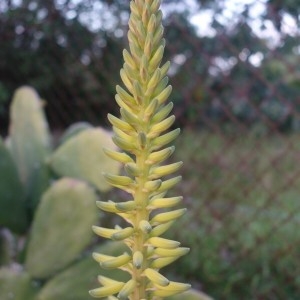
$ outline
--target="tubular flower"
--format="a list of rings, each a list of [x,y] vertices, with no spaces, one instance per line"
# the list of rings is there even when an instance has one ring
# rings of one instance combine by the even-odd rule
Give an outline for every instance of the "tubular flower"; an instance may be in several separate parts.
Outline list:
[[[120,72],[124,87],[117,86],[115,99],[120,107],[120,117],[108,114],[108,119],[113,128],[114,134],[113,141],[123,151],[119,152],[104,149],[105,153],[111,158],[124,164],[125,176],[120,176],[109,174],[104,174],[105,179],[113,186],[123,190],[131,195],[131,200],[123,202],[104,201],[98,201],[97,206],[104,211],[117,214],[129,224],[124,228],[117,226],[113,229],[94,226],[93,231],[98,235],[105,238],[118,241],[122,240],[128,246],[128,251],[116,257],[98,253],[94,253],[93,258],[105,269],[119,268],[130,273],[131,279],[127,282],[121,282],[101,276],[99,280],[101,287],[90,291],[91,295],[98,298],[107,297],[114,299],[158,299],[171,296],[186,291],[191,285],[170,281],[160,273],[160,269],[169,264],[188,252],[188,248],[181,247],[179,242],[160,237],[164,232],[168,230],[175,220],[185,213],[185,209],[172,209],[181,201],[182,197],[166,197],[167,192],[181,180],[181,176],[163,179],[181,168],[182,162],[178,162],[164,165],[163,162],[169,158],[175,150],[175,146],[167,146],[179,135],[179,129],[169,131],[175,120],[173,115],[169,116],[173,106],[172,102],[166,103],[172,89],[168,82],[167,72],[169,68],[169,62],[161,64],[164,52],[165,42],[163,38],[162,13],[160,9],[160,0],[136,0],[130,2],[131,15],[130,13],[128,38],[129,42],[129,51],[123,50],[124,65]]]

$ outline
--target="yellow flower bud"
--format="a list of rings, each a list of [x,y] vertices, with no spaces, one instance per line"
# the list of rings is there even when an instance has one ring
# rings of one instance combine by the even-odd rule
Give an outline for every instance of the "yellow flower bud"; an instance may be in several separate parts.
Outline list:
[[[163,104],[168,98],[170,95],[172,91],[172,86],[170,85],[168,86],[161,92],[157,95],[155,95],[155,97],[159,102],[159,104]]]
[[[133,263],[134,267],[137,267],[135,268],[140,269],[142,266],[144,259],[142,252],[138,251],[136,251],[135,253],[134,251],[133,258]]]
[[[132,111],[133,109],[134,104],[128,104],[124,101],[122,99],[119,95],[120,94],[116,94],[115,97],[116,102],[117,102],[120,107],[125,109],[129,111]]]
[[[123,82],[129,91],[132,92],[133,88],[131,80],[129,78],[126,73],[124,69],[121,69],[120,74]]]
[[[112,234],[111,239],[113,240],[120,241],[118,240],[123,240],[131,236],[134,232],[134,228],[130,227],[126,227],[126,228],[119,230]]]
[[[175,221],[172,221],[165,223],[155,226],[152,230],[150,234],[151,237],[156,237],[161,235],[167,231],[172,225],[174,222]]]
[[[120,86],[118,84],[116,87],[116,90],[121,99],[125,102],[129,104],[134,104],[135,102],[134,98]]]
[[[153,117],[151,121],[152,121],[152,123],[160,122],[162,120],[169,115],[170,111],[171,112],[173,108],[173,104],[174,103],[170,102],[169,103],[159,110]]]
[[[180,129],[178,128],[161,136],[157,137],[153,140],[153,148],[160,148],[168,144],[174,140],[179,134],[180,133]]]
[[[154,254],[159,256],[162,257],[171,257],[175,256],[178,257],[182,256],[186,254],[190,251],[190,249],[185,247],[178,247],[180,248],[170,249],[161,248],[157,248],[154,250]]]
[[[110,259],[104,261],[100,264],[102,268],[107,269],[113,269],[121,267],[128,263],[131,259],[131,256],[127,253],[125,251],[125,253],[117,257]]]
[[[114,259],[116,257],[112,256],[103,254],[94,252],[92,255],[95,260],[99,263],[101,263],[108,260]]]
[[[175,241],[159,237],[152,237],[148,239],[147,243],[149,243],[155,247],[165,248],[170,249],[176,248],[181,244],[177,241]]]
[[[150,267],[156,269],[160,269],[172,263],[180,257],[181,256],[174,256],[172,257],[166,257],[158,258],[152,261],[150,265]]]
[[[152,14],[148,23],[147,28],[147,32],[155,32],[156,26],[157,22],[156,24],[156,18],[155,14]]]
[[[134,98],[139,105],[140,103],[141,105],[142,101],[144,94],[142,88],[140,84],[136,79],[133,83],[133,92]]]
[[[159,285],[160,286],[166,286],[170,284],[169,280],[158,272],[153,269],[149,268],[148,268],[144,271],[144,275],[151,281]]]
[[[152,192],[157,190],[161,185],[162,181],[159,179],[157,180],[151,181],[147,181],[144,186],[144,191],[147,192]]]
[[[150,222],[150,223],[152,226],[158,224],[165,223],[176,219],[183,215],[186,211],[186,208],[182,208],[182,209],[175,210],[158,214],[153,217]]]
[[[111,184],[112,185],[116,185],[127,186],[133,183],[133,181],[130,177],[124,176],[115,175],[111,174],[104,173],[103,175],[107,182]]]
[[[150,103],[147,107],[145,111],[145,120],[149,120],[149,118],[153,116],[153,115],[156,111],[158,107],[158,100],[155,99],[150,102]]]
[[[163,176],[165,176],[173,173],[179,170],[183,163],[184,162],[179,162],[175,163],[163,166],[157,167],[152,168],[150,178],[152,179],[159,178]]]
[[[144,52],[147,58],[149,59],[151,57],[153,49],[153,35],[152,33],[148,33],[146,37],[144,49]]]
[[[116,229],[110,229],[102,227],[94,226],[92,226],[93,231],[99,236],[106,238],[112,239],[111,238],[112,234],[115,233]]]
[[[136,281],[132,279],[130,280],[126,283],[125,284],[120,291],[118,295],[118,298],[122,300],[128,299],[129,296],[133,291],[136,285]]]
[[[147,144],[147,138],[145,134],[146,133],[140,132],[138,135],[138,142],[140,149],[145,149]]]
[[[126,73],[128,77],[131,81],[135,79],[136,75],[136,73],[134,69],[132,67],[131,69],[130,63],[129,65],[126,61],[123,65],[123,68]],[[133,103],[134,105],[134,102]]]
[[[108,119],[112,125],[122,130],[127,131],[132,131],[134,130],[132,126],[126,122],[110,114],[108,114]]]
[[[155,164],[160,163],[168,158],[174,153],[175,148],[176,147],[172,146],[170,147],[169,147],[159,151],[153,152],[149,155],[146,161],[146,164]]]
[[[133,144],[128,142],[117,136],[113,136],[115,137],[112,137],[113,142],[120,148],[127,151],[134,151],[136,148],[137,147]]]
[[[113,159],[122,163],[129,163],[133,162],[133,160],[130,156],[123,152],[120,152],[112,150],[105,148],[103,148],[103,150],[107,156],[108,156]]]
[[[150,201],[149,204],[148,208],[151,209],[164,208],[168,208],[172,207],[176,205],[181,201],[182,201],[183,197],[181,196],[177,196],[179,197],[163,198],[157,198]]]
[[[154,291],[153,295],[159,297],[169,297],[185,291],[189,289],[191,286],[190,284],[186,284],[177,282],[173,282],[171,281],[169,285],[165,287],[156,286],[156,290]]]
[[[120,138],[128,143],[133,144],[135,143],[135,137],[133,135],[129,135],[123,131],[115,127],[113,127],[113,132],[114,130],[115,136],[116,136]]]
[[[147,88],[146,94],[149,94],[148,90],[153,91],[154,91],[161,78],[161,71],[160,69],[156,69],[154,73],[150,79],[148,83]]]
[[[159,9],[161,2],[160,0],[155,0],[151,1],[150,11],[151,10],[152,11],[157,11]]]
[[[123,58],[126,63],[134,70],[135,70],[137,66],[134,60],[129,52],[125,49],[123,51]],[[131,96],[126,92],[125,91],[126,95],[127,93],[126,98],[128,97],[128,99],[133,100]],[[123,90],[120,86],[117,85],[116,88],[117,91],[120,95],[119,90],[121,88]],[[129,101],[133,103],[135,102],[131,101]]]
[[[166,191],[172,188],[178,183],[181,181],[182,177],[183,176],[178,176],[176,177],[175,177],[171,179],[164,181],[162,183],[159,189],[158,188],[158,192],[161,192]]]
[[[153,41],[153,47],[155,48],[159,47],[161,43],[161,39],[163,35],[164,31],[164,30],[163,26],[160,25],[156,30],[154,34]],[[155,69],[159,64],[160,62],[155,65],[151,66],[151,69]],[[157,19],[158,21],[158,18],[156,15]],[[163,45],[162,48],[164,48]]]
[[[148,221],[144,220],[142,220],[141,222],[140,220],[139,227],[142,231],[143,232],[147,234],[151,232],[152,228],[152,227]]]
[[[89,294],[94,297],[99,298],[103,298],[108,296],[114,294],[118,293],[122,288],[124,285],[124,283],[120,282],[118,283],[117,283],[106,286],[92,290],[89,291]]]
[[[114,202],[110,200],[106,202],[102,201],[97,201],[96,204],[101,210],[108,212],[114,213],[118,212],[118,211],[115,205],[115,202]]]
[[[139,72],[143,83],[147,82],[148,76],[148,60],[145,54],[142,57],[140,69],[140,72]]]
[[[161,45],[155,52],[152,57],[149,63],[149,68],[156,69],[157,67],[160,63],[162,59],[164,51],[164,47]],[[154,39],[155,41],[155,36]]]
[[[129,111],[123,108],[121,108],[120,111],[123,118],[123,119],[134,127],[134,125],[140,124],[140,122],[137,116],[135,115]]]
[[[161,67],[160,68],[161,72],[161,76],[163,77],[166,76],[170,67],[170,61],[168,61]]]
[[[142,14],[142,20],[143,24],[147,24],[149,22],[150,16],[150,8],[147,2],[145,5],[144,3],[144,6]]]
[[[155,136],[165,131],[170,128],[173,124],[175,120],[175,116],[173,115],[166,119],[152,126],[151,127],[149,134],[151,136]]]
[[[104,285],[102,286],[106,286],[108,285],[121,283],[125,284],[126,283],[115,280],[112,279],[104,276],[103,275],[99,275],[97,278],[100,284]]]
[[[118,212],[122,212],[133,211],[136,207],[136,205],[135,201],[134,201],[130,200],[132,201],[121,202],[115,203],[115,207],[117,208]]]
[[[130,1],[130,9],[132,14],[139,15],[139,10],[135,2],[134,1]]]

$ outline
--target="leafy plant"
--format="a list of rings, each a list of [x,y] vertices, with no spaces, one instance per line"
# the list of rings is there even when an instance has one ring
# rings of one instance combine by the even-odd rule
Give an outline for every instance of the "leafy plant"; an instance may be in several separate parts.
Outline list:
[[[116,294],[119,299],[152,299],[163,298],[183,292],[190,288],[189,284],[170,281],[160,273],[160,269],[168,265],[187,253],[189,248],[179,247],[179,242],[159,237],[170,228],[174,221],[186,212],[184,208],[167,211],[163,211],[177,205],[183,197],[166,197],[167,192],[181,180],[181,176],[163,180],[162,178],[175,172],[181,167],[182,161],[166,165],[161,164],[176,150],[173,146],[164,148],[178,136],[180,129],[175,129],[165,134],[175,121],[174,115],[168,117],[173,107],[172,103],[165,104],[172,90],[168,82],[167,72],[170,66],[169,61],[161,66],[165,45],[163,37],[162,14],[159,0],[138,0],[130,2],[131,11],[128,36],[130,52],[123,50],[124,64],[120,74],[127,91],[118,85],[116,99],[120,109],[121,118],[109,114],[108,118],[113,127],[114,133],[113,141],[123,152],[105,149],[107,156],[123,164],[127,175],[121,176],[106,173],[105,178],[109,184],[126,192],[130,195],[128,201],[119,202],[107,201],[97,201],[98,207],[105,211],[116,214],[125,220],[128,224],[123,228],[117,225],[114,229],[94,226],[93,231],[101,237],[113,240],[121,240],[127,245],[127,250],[118,256],[106,255],[95,252],[93,256],[103,269],[120,269],[130,274],[130,279],[126,281],[119,281],[108,277],[100,276],[99,280],[102,287],[89,291],[91,295],[98,298],[109,297]]]
[[[109,170],[118,175],[120,164],[102,156],[102,146],[115,147],[111,140],[111,134],[101,128],[95,128],[90,125],[75,124],[64,134],[58,147],[52,153],[50,135],[41,100],[35,91],[29,87],[22,87],[15,92],[11,107],[11,115],[10,134],[5,143],[0,139],[0,170],[1,174],[0,191],[0,283],[0,299],[12,299],[24,300],[37,299],[67,299],[68,294],[74,299],[84,299],[81,295],[93,286],[94,275],[97,271],[96,265],[82,276],[83,284],[75,288],[74,283],[65,280],[60,290],[48,289],[49,284],[59,278],[72,267],[81,272],[85,271],[84,257],[80,258],[91,243],[93,238],[90,228],[97,220],[99,216],[94,207],[98,197],[97,193],[107,191],[110,187],[101,180],[101,172]],[[104,248],[112,249],[108,243]],[[77,164],[74,169],[74,160]]]

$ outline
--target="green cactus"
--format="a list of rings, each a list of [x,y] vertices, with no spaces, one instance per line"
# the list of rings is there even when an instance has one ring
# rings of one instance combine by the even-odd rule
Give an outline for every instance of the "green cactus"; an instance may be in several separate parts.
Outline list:
[[[115,174],[119,173],[120,165],[119,163],[111,159],[107,159],[103,151],[103,145],[115,149],[117,148],[112,142],[110,133],[100,128],[89,128],[70,138],[54,152],[49,161],[51,167],[58,175],[71,177],[85,180],[96,187],[101,191],[107,191],[112,187],[104,181],[101,173],[109,171]]]
[[[55,183],[46,191],[36,212],[32,229],[29,237],[29,241],[25,263],[26,268],[32,277],[41,279],[48,278],[56,272],[64,268],[80,255],[80,254],[91,241],[92,236],[89,229],[99,216],[95,213],[94,204],[97,198],[94,190],[84,182],[75,179],[67,178],[63,178]]]
[[[25,193],[28,199],[28,206],[32,209],[36,207],[41,195],[48,185],[49,179],[49,175],[47,167],[45,163],[46,159],[50,152],[50,137],[48,128],[48,124],[45,118],[42,102],[34,89],[25,86],[20,88],[15,92],[10,109],[10,126],[9,131],[10,137],[9,148],[18,170],[19,176],[25,188]]]
[[[7,227],[14,232],[19,233],[25,233],[28,224],[24,198],[22,185],[19,179],[16,167],[14,163],[10,154],[6,148],[1,138],[0,139],[0,205],[0,227]]]

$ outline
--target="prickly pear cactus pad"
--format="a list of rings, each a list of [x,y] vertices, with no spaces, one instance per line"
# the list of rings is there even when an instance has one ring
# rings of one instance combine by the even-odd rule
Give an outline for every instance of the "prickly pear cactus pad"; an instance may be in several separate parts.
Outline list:
[[[115,149],[116,151],[117,147],[113,143],[109,132],[100,128],[87,128],[85,130],[70,138],[55,151],[50,160],[50,166],[58,175],[72,177],[84,180],[90,183],[96,187],[101,191],[108,191],[111,187],[104,179],[102,173],[110,171],[114,174],[119,174],[120,163],[106,157],[103,151],[103,146]]]
[[[80,255],[80,254],[91,241],[92,235],[90,231],[90,226],[98,219],[98,215],[95,211],[94,204],[97,199],[95,192],[90,186],[83,182],[75,179],[63,178],[57,182],[46,191],[37,209],[29,239],[29,241],[25,263],[25,268],[33,278],[43,279],[49,277],[56,272],[64,268]]]
[[[30,206],[35,207],[40,198],[41,195],[48,185],[49,177],[45,163],[46,159],[50,152],[50,136],[48,126],[43,109],[43,104],[35,90],[30,87],[25,86],[16,90],[10,109],[10,119],[9,138],[10,144],[9,148],[16,164],[21,181],[24,185],[26,194],[29,198]]]
[[[1,138],[0,139],[0,205],[0,227],[7,227],[14,232],[19,233],[24,233],[27,227],[27,218],[23,188],[18,176],[18,173],[16,167],[10,154],[6,148]]]
[[[167,146],[178,136],[180,129],[169,130],[175,121],[174,115],[169,116],[174,104],[166,102],[172,89],[168,82],[167,74],[169,67],[169,63],[161,64],[164,52],[165,42],[163,38],[162,14],[159,0],[137,0],[129,2],[131,11],[130,16],[128,38],[130,51],[123,50],[124,64],[120,74],[125,87],[117,86],[117,93],[115,98],[120,108],[120,118],[109,114],[108,118],[113,127],[114,133],[113,141],[123,152],[117,152],[112,149],[105,149],[107,156],[124,164],[126,176],[118,176],[108,173],[104,175],[109,184],[123,190],[129,194],[129,200],[117,202],[97,202],[98,207],[106,212],[115,213],[128,223],[123,227],[108,228],[93,226],[94,232],[101,237],[124,242],[128,247],[126,251],[117,256],[94,253],[94,258],[103,269],[121,269],[127,271],[131,278],[127,281],[121,281],[111,277],[99,276],[100,287],[89,291],[92,296],[98,298],[141,300],[165,298],[185,291],[191,288],[189,284],[171,281],[161,274],[160,269],[168,265],[187,253],[190,249],[180,246],[180,242],[171,240],[160,236],[170,228],[174,221],[185,213],[185,209],[172,209],[181,201],[183,197],[166,197],[167,192],[182,179],[178,176],[168,179],[164,178],[180,169],[182,162],[177,162],[163,165],[164,161],[171,156],[174,151],[174,146]]]

